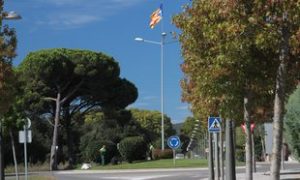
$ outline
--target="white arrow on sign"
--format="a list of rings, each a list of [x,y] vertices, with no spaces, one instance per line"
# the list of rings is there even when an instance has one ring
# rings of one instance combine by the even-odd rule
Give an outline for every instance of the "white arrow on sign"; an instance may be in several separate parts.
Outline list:
[[[28,130],[31,126],[31,121],[28,117],[26,118],[27,122],[27,128]]]

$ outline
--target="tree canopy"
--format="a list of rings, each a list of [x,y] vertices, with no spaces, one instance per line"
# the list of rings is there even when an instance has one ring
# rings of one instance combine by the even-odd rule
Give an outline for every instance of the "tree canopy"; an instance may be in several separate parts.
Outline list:
[[[247,19],[251,15],[240,16],[248,9],[241,4],[235,9],[229,2],[215,1],[210,2],[200,1],[194,1],[192,7],[187,7],[183,13],[175,16],[174,22],[182,31],[180,37],[180,41],[182,45],[182,53],[184,57],[184,62],[181,66],[186,78],[182,79],[183,100],[190,102],[192,105],[192,109],[198,117],[205,119],[209,115],[222,114],[223,117],[229,117],[237,120],[242,119],[243,105],[243,99],[246,94],[250,94],[258,100],[261,100],[255,103],[260,106],[268,104],[271,108],[270,98],[272,97],[271,91],[274,86],[274,76],[278,62],[274,61],[274,53],[267,48],[265,49],[256,46],[255,32],[255,28]],[[238,111],[232,111],[233,108]],[[267,77],[268,81],[264,81]]]
[[[147,140],[153,143],[155,143],[156,147],[160,146],[161,143],[156,142],[160,140],[161,130],[161,113],[158,111],[143,110],[137,109],[131,109],[132,116],[134,120],[138,122],[141,126],[147,133],[146,134],[148,135]],[[165,115],[164,118],[164,123],[165,137],[168,137],[175,134],[175,131],[172,126],[171,119]]]
[[[278,178],[282,132],[282,121],[284,105],[284,98],[293,90],[299,67],[299,45],[300,19],[299,14],[300,6],[298,1],[267,1],[263,0],[253,1],[230,1],[215,0],[211,1],[193,1],[191,6],[187,6],[184,12],[174,18],[175,25],[183,31],[180,37],[184,59],[182,69],[186,76],[182,83],[183,99],[191,103],[193,111],[198,117],[213,114],[217,114],[237,120],[243,120],[242,112],[244,112],[244,119],[249,122],[249,114],[257,114],[259,109],[271,112],[272,102],[274,102],[274,141],[272,167],[272,176]],[[270,99],[275,96],[274,101]]]
[[[69,111],[76,112],[86,111],[95,107],[107,108],[110,109],[114,108],[118,109],[123,108],[137,99],[137,89],[132,83],[125,79],[119,78],[120,70],[118,64],[113,58],[102,53],[85,50],[71,49],[59,48],[61,49],[48,49],[36,51],[29,54],[20,65],[18,69],[21,79],[24,83],[24,104],[29,105],[28,108],[31,112],[38,112],[43,114],[47,113],[54,117],[54,125],[51,151],[50,166],[53,170],[57,168],[54,162],[55,150],[58,135],[57,128],[60,123],[61,110],[63,110],[64,121],[67,121],[66,125],[69,126],[72,113]]]
[[[2,27],[2,23],[3,19],[2,20],[3,7],[3,3],[1,0],[0,5],[0,14],[1,12],[0,21],[0,113],[2,113],[8,110],[9,104],[11,101],[13,97],[13,90],[12,85],[14,78],[12,70],[12,60],[16,55],[17,38],[16,37],[15,30],[10,28],[7,26]]]

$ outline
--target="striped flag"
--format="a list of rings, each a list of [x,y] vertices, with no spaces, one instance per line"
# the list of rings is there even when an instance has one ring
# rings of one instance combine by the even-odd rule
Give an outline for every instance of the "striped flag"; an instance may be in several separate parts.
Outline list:
[[[159,8],[152,13],[150,17],[150,23],[149,25],[151,29],[153,29],[157,23],[158,24],[161,20],[162,18],[162,4],[161,4],[160,8]]]

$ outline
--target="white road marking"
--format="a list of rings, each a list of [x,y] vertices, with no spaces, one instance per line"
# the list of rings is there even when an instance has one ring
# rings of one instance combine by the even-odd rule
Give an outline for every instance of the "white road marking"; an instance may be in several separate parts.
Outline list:
[[[112,179],[127,180],[148,180],[158,178],[169,177],[173,175],[152,175],[150,176],[138,176],[134,177],[130,176],[131,177],[127,176],[129,177],[104,177],[102,178],[108,179]]]

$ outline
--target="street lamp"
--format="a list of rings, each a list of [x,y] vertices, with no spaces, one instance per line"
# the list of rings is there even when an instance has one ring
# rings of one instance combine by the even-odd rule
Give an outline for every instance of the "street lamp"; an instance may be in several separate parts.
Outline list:
[[[13,11],[9,11],[11,12],[6,13],[8,12],[3,12],[2,15],[2,19],[9,20],[18,20],[22,18],[20,15]]]
[[[3,9],[3,2],[4,1],[0,0],[0,32],[1,34],[2,28],[2,20],[14,20],[21,19],[21,16],[18,14],[12,11],[7,13],[2,11]],[[4,169],[3,152],[3,138],[2,131],[3,119],[1,119],[0,130],[0,154],[1,158],[0,163],[0,179],[3,180],[5,179],[4,173]],[[3,76],[3,69],[2,68],[0,73],[2,78]],[[0,61],[2,61],[2,57],[0,57]],[[2,65],[1,67],[3,67]]]
[[[164,50],[165,38],[167,34],[164,32],[162,33],[161,34],[161,40],[160,42],[156,41],[146,40],[140,37],[136,37],[135,40],[135,41],[149,43],[153,44],[160,45],[161,50],[160,55],[161,53],[161,62],[160,66],[161,74],[161,142],[161,149],[164,150],[165,148],[164,139],[164,91],[163,93],[164,87]]]

